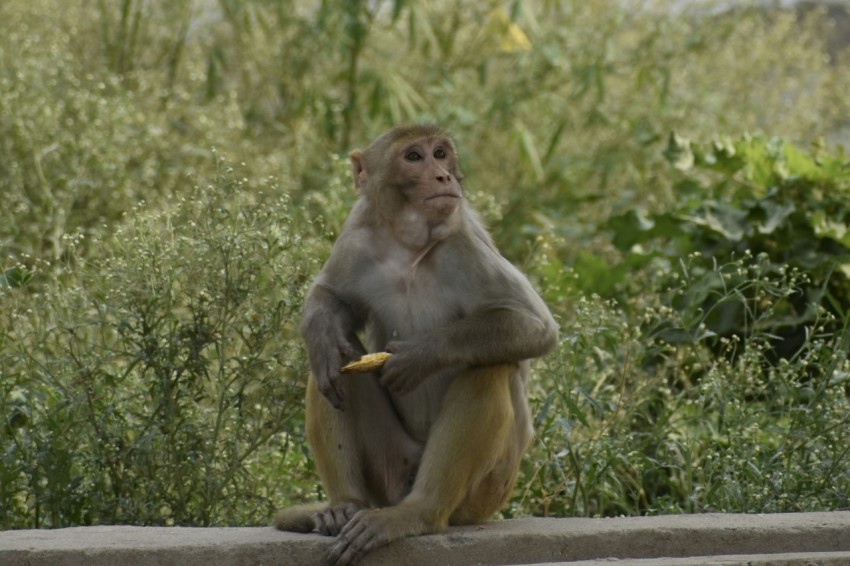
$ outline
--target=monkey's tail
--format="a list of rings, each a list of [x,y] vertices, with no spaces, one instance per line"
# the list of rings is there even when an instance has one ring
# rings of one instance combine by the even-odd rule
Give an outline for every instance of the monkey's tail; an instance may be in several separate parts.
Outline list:
[[[315,528],[314,514],[326,508],[328,504],[319,502],[292,506],[278,511],[275,515],[271,524],[279,530],[304,533],[312,532]]]

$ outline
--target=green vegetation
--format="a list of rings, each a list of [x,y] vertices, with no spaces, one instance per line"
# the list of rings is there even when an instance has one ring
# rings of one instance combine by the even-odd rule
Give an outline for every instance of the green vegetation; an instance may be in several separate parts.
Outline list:
[[[322,496],[303,437],[304,351],[295,330],[305,289],[324,259],[354,197],[345,153],[396,122],[436,120],[458,137],[469,197],[488,221],[502,250],[528,273],[562,324],[562,345],[537,365],[532,391],[537,433],[506,515],[602,515],[711,511],[760,512],[848,508],[850,489],[850,162],[837,144],[847,140],[850,73],[837,31],[848,22],[842,10],[714,10],[708,2],[684,11],[659,2],[553,0],[544,2],[207,0],[66,2],[7,0],[0,10],[0,529],[110,523],[211,525],[266,523],[274,507]]]

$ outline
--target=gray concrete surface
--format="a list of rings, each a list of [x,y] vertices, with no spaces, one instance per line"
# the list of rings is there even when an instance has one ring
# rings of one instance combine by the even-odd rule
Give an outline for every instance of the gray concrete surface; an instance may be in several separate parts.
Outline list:
[[[629,564],[652,566],[708,564],[715,565],[801,565],[805,564],[850,565],[850,511],[823,513],[760,515],[714,514],[602,519],[571,518],[561,519],[535,518],[497,521],[477,526],[453,528],[444,533],[400,540],[369,555],[363,565],[401,564],[414,566],[492,564],[567,564],[586,566]],[[278,532],[270,528],[176,528],[106,526],[43,530],[0,531],[0,565],[7,566],[123,566],[176,565],[259,566],[320,564],[331,538]]]

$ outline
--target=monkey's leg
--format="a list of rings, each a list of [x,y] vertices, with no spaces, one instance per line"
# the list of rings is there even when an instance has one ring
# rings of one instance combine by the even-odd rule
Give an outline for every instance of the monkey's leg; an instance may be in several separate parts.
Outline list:
[[[320,393],[312,376],[308,380],[306,423],[308,440],[312,448],[320,478],[330,501],[326,507],[311,514],[317,531],[335,536],[357,511],[365,508],[395,504],[410,492],[411,479],[419,463],[423,450],[422,445],[409,436],[400,422],[387,394],[372,375],[345,376],[342,383],[345,406],[343,411],[335,409]],[[286,515],[286,509],[277,516]]]
[[[440,413],[430,433],[412,491],[401,503],[393,507],[359,512],[345,527],[331,550],[331,559],[339,564],[350,564],[360,559],[364,553],[398,538],[438,531],[447,527],[450,518],[460,507],[463,511],[458,517],[466,522],[485,519],[502,504],[513,485],[519,460],[515,444],[517,424],[511,397],[510,378],[517,370],[515,363],[474,369],[455,378],[445,395]]]
[[[498,458],[493,468],[474,484],[459,507],[451,514],[449,521],[449,525],[459,525],[480,523],[487,520],[503,506],[513,492],[522,458],[530,443],[534,433],[528,400],[528,392],[527,388],[529,369],[528,363],[520,364],[519,373],[512,370],[509,380],[511,404],[513,411],[514,422],[502,456]]]

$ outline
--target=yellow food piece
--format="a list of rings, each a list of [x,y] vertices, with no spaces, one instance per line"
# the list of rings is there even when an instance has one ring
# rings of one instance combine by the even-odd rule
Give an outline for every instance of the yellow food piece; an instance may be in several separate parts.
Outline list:
[[[362,356],[360,359],[349,363],[341,368],[341,373],[365,373],[377,370],[382,367],[385,362],[391,357],[391,354],[386,352],[379,352]]]

